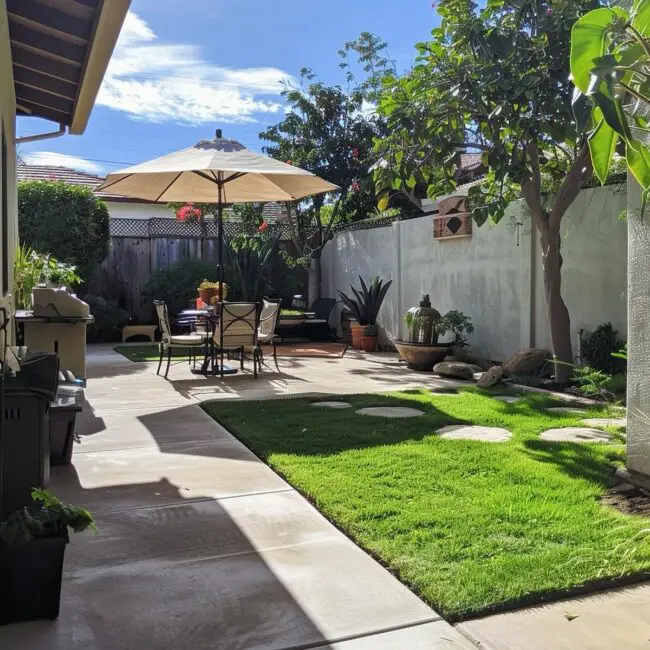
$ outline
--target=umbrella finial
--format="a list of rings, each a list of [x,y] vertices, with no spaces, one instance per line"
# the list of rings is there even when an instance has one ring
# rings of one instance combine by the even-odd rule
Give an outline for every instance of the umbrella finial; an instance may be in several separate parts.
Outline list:
[[[215,134],[217,139],[221,139],[222,137],[222,131],[219,127],[217,130],[216,128],[216,132]]]

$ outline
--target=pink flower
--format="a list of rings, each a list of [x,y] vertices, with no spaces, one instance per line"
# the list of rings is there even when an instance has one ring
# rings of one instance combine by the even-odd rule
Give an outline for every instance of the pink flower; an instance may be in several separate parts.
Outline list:
[[[355,147],[355,148],[352,149],[352,156],[355,160],[359,158],[359,149]]]
[[[358,181],[357,182],[356,180],[352,182],[351,187],[352,191],[357,193],[360,192],[361,188],[361,187]]]
[[[553,11],[550,7],[546,9],[546,15],[548,16],[552,15]]]
[[[194,208],[193,203],[190,202],[178,209],[176,213],[177,219],[184,222],[188,221],[192,219],[197,219],[201,217],[202,213],[199,208]]]
[[[266,231],[268,229],[269,225],[267,221],[265,220],[264,219],[258,228],[258,231],[262,233]]]

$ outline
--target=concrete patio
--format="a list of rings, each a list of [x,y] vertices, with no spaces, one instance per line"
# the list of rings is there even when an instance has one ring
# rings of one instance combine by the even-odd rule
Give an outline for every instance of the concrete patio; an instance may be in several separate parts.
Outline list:
[[[96,516],[99,534],[73,537],[67,553],[60,619],[55,622],[40,622],[0,627],[0,648],[6,650],[257,649],[333,648],[343,650],[406,648],[417,650],[459,650],[474,647],[389,573],[328,522],[307,501],[201,410],[197,400],[218,397],[273,397],[292,394],[382,390],[395,385],[397,368],[394,358],[360,365],[351,358],[329,365],[327,360],[290,360],[281,362],[283,376],[271,373],[259,380],[232,376],[227,382],[192,376],[184,362],[172,368],[170,383],[155,375],[155,364],[134,364],[104,346],[89,351],[88,407],[78,427],[82,442],[75,447],[72,467],[54,469],[50,489],[67,501],[88,507]],[[420,386],[421,375],[412,378]]]
[[[613,648],[646,649],[650,630],[645,612],[650,605],[650,586],[639,586],[488,617],[451,626],[319,514],[306,500],[201,410],[199,401],[209,399],[263,399],[307,395],[336,395],[420,387],[447,389],[456,384],[409,371],[391,354],[363,355],[349,351],[343,359],[280,359],[281,373],[268,372],[256,381],[248,374],[221,379],[192,376],[185,361],[172,367],[169,382],[155,375],[156,363],[132,363],[108,346],[95,346],[89,352],[88,404],[77,427],[82,440],[75,447],[72,468],[54,468],[51,489],[65,500],[88,507],[96,516],[100,534],[73,537],[67,552],[60,620],[0,627],[1,650],[249,650],[293,650],[311,648],[344,650],[467,650],[477,647],[490,650],[606,650]]]

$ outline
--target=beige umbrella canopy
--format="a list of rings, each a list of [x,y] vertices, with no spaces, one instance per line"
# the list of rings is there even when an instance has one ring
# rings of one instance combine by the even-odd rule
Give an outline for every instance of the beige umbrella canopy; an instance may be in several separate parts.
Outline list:
[[[237,141],[221,138],[221,130],[217,130],[215,139],[201,141],[189,148],[110,174],[98,189],[114,194],[160,202],[181,202],[185,201],[226,204],[238,203],[298,200],[312,195],[338,190],[337,186],[322,179],[307,171],[251,151]]]

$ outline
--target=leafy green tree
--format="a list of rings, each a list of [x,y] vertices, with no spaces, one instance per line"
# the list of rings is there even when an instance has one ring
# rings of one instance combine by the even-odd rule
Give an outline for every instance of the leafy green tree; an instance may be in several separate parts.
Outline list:
[[[573,27],[571,43],[571,72],[576,88],[591,100],[592,106],[591,120],[593,129],[589,139],[589,145],[596,175],[604,183],[609,172],[613,157],[620,143],[624,144],[627,166],[643,189],[643,204],[650,193],[650,151],[647,133],[650,126],[650,0],[636,0],[630,10],[619,7],[602,7],[591,11],[579,19]]]
[[[58,261],[76,266],[79,274],[84,282],[89,282],[96,268],[105,258],[108,252],[109,240],[109,214],[106,205],[95,197],[89,188],[67,184],[61,181],[26,181],[18,183],[18,196],[19,228],[21,243],[41,253],[53,255]]]
[[[382,78],[392,66],[386,55],[386,43],[373,34],[363,33],[358,40],[347,43],[339,53],[341,57],[340,66],[346,75],[347,87],[324,84],[311,69],[301,69],[301,88],[287,87],[283,94],[291,110],[283,120],[259,135],[268,143],[263,150],[270,156],[308,170],[342,188],[334,197],[320,195],[294,206],[287,205],[286,217],[298,255],[298,261],[308,267],[310,300],[320,296],[320,258],[323,247],[331,237],[335,226],[346,220],[353,221],[363,219],[375,211],[377,199],[370,169],[374,161],[373,147],[375,138],[385,134],[385,122],[374,110],[373,102],[377,97]],[[355,54],[361,70],[355,69],[350,59]]]
[[[378,146],[380,161],[376,167],[377,191],[383,193],[381,205],[385,205],[391,191],[401,191],[417,202],[426,195],[431,198],[454,191],[459,151],[481,151],[487,172],[484,182],[470,190],[470,203],[476,223],[481,225],[489,218],[498,223],[511,200],[524,198],[541,244],[544,286],[553,351],[558,361],[572,362],[569,314],[561,292],[562,266],[560,227],[564,215],[593,171],[587,140],[588,101],[579,99],[572,107],[573,86],[569,80],[569,48],[571,27],[582,14],[598,5],[597,0],[489,0],[483,9],[468,0],[442,0],[438,8],[442,24],[432,31],[432,40],[416,45],[419,55],[415,65],[407,75],[389,80],[378,108],[388,121],[388,134]],[[556,375],[559,381],[568,381],[570,368],[556,363]]]

